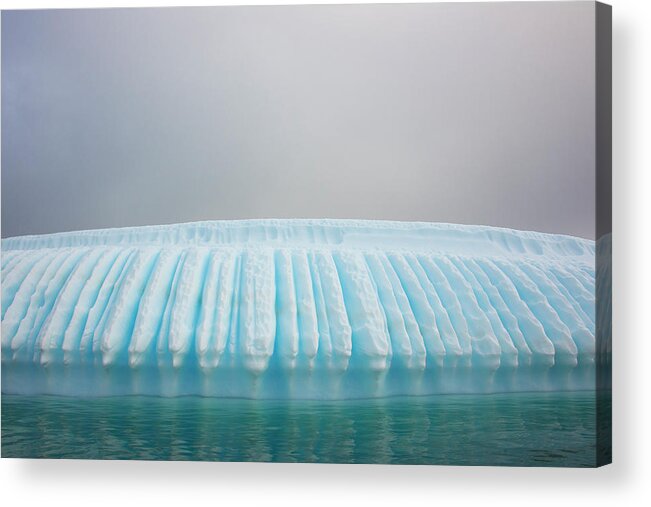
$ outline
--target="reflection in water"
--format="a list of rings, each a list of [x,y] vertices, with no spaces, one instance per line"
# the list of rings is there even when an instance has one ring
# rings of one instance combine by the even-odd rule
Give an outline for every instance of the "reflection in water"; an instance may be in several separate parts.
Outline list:
[[[218,399],[190,397],[176,398],[139,397],[93,398],[2,396],[2,457],[177,460],[367,463],[553,466],[594,466],[596,462],[596,413],[594,392],[571,393],[554,393],[440,396],[327,402]]]

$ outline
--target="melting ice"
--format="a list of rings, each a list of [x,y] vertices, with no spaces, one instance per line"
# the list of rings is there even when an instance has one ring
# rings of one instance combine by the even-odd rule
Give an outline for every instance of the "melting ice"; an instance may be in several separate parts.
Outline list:
[[[133,394],[230,396],[269,398],[349,398],[410,394],[593,389],[597,367],[609,356],[609,340],[595,340],[595,242],[573,237],[477,226],[426,223],[343,220],[247,220],[99,230],[2,239],[2,389],[3,393],[93,395]]]

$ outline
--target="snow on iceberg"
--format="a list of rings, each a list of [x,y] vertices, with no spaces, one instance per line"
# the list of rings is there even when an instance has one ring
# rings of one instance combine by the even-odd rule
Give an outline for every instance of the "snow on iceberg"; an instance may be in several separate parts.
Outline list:
[[[595,242],[574,237],[487,227],[429,223],[344,220],[244,220],[99,230],[2,239],[2,392],[89,395],[140,394],[332,399],[409,394],[585,389],[594,389],[596,366],[602,359],[595,342]]]

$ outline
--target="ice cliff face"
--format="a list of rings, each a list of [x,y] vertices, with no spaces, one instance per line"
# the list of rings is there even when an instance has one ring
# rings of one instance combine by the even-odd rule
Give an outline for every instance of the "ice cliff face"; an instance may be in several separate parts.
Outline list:
[[[577,238],[476,226],[370,221],[320,220],[261,220],[212,222],[78,232],[4,239],[2,243],[2,391],[8,393],[50,393],[83,395],[140,394],[318,398],[344,398],[385,395],[595,388],[595,369],[610,350],[597,351],[595,336],[595,242]]]

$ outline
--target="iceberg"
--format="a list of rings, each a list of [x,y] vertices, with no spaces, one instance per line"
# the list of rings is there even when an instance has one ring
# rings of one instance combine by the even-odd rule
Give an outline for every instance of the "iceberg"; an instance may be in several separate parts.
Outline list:
[[[2,392],[16,394],[50,394],[88,396],[140,394],[165,396],[196,395],[222,397],[332,399],[431,394],[595,389],[598,365],[609,362],[610,345],[596,346],[596,242],[575,237],[490,227],[432,223],[353,220],[272,219],[221,221],[84,231],[2,239]]]

